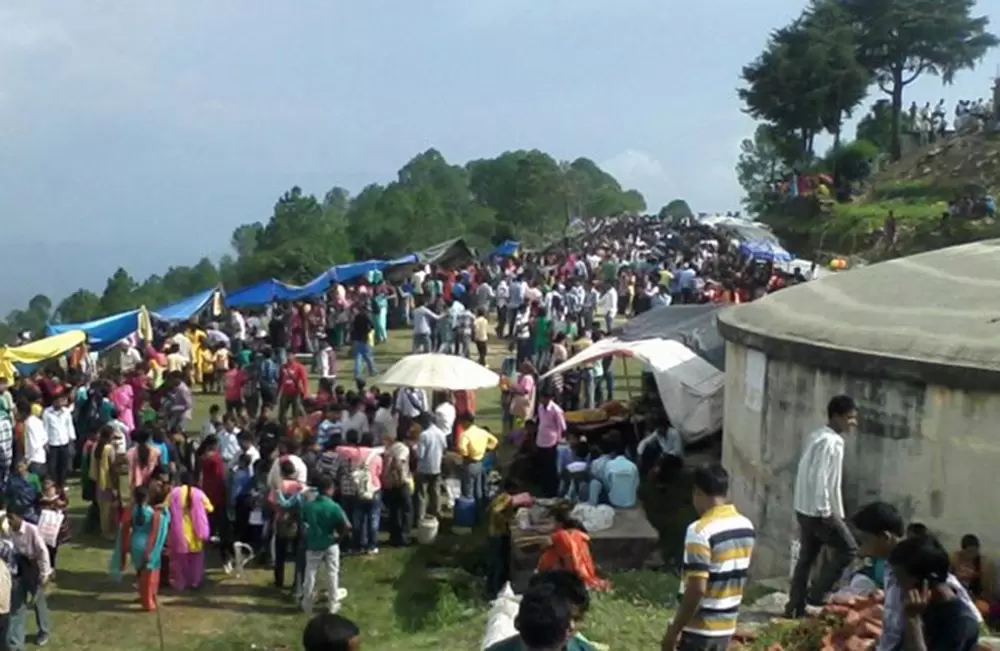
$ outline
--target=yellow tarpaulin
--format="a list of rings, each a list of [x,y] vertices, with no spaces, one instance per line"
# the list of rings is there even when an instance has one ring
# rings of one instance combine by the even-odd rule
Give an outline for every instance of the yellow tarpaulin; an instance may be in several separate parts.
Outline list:
[[[65,354],[86,341],[86,334],[81,330],[73,330],[16,347],[0,347],[0,375],[12,380],[17,374],[14,364],[35,364],[55,358]]]

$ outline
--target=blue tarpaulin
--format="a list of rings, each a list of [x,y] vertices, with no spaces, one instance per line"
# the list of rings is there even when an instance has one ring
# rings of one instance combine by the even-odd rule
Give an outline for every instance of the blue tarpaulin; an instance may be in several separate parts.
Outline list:
[[[337,282],[344,283],[367,276],[372,271],[380,271],[386,267],[389,262],[381,260],[368,260],[344,264],[333,267],[329,272],[332,278]]]
[[[50,325],[47,326],[47,335],[57,335],[73,330],[83,330],[87,336],[88,347],[92,351],[97,352],[108,348],[139,330],[141,316],[145,310],[138,309],[83,323]]]
[[[287,300],[287,296],[291,295],[297,288],[285,284],[274,279],[269,279],[227,294],[225,301],[226,307],[253,307],[264,306],[276,301]]]
[[[490,258],[498,256],[503,257],[512,257],[520,248],[519,242],[512,240],[507,240],[496,247],[489,255]]]
[[[300,287],[290,286],[286,286],[286,291],[279,291],[277,300],[294,301],[301,300],[322,294],[327,291],[332,283],[331,278],[331,270],[323,272],[308,283]]]
[[[786,251],[780,244],[773,240],[765,239],[758,239],[756,240],[744,240],[740,245],[740,250],[742,254],[760,260],[775,262],[791,261],[794,257]]]
[[[210,303],[218,289],[212,288],[152,312],[152,316],[167,321],[184,321],[190,319],[196,315]]]

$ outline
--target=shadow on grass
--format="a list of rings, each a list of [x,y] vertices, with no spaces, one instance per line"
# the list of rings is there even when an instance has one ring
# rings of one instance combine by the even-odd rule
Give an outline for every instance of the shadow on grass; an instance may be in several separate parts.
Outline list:
[[[610,577],[613,587],[612,593],[615,597],[637,605],[647,605],[659,607],[673,607],[676,603],[680,581],[677,575],[667,572],[632,571],[615,573]]]

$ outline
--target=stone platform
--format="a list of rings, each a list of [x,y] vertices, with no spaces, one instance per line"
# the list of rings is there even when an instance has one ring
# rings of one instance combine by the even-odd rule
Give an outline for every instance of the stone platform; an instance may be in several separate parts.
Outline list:
[[[645,569],[659,554],[659,533],[650,523],[641,506],[633,509],[616,509],[613,527],[590,534],[591,553],[599,572],[604,573],[616,571]],[[515,532],[512,536],[511,563],[511,584],[516,593],[522,592],[535,569],[542,551],[543,539],[536,535]]]

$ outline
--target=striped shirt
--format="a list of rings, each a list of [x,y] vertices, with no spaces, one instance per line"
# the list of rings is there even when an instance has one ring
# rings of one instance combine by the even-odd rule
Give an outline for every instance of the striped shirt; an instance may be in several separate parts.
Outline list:
[[[755,541],[753,524],[730,504],[717,506],[705,512],[700,519],[689,525],[685,539],[682,590],[688,578],[705,578],[707,582],[706,592],[694,617],[683,630],[687,633],[709,637],[730,637],[735,631]]]

